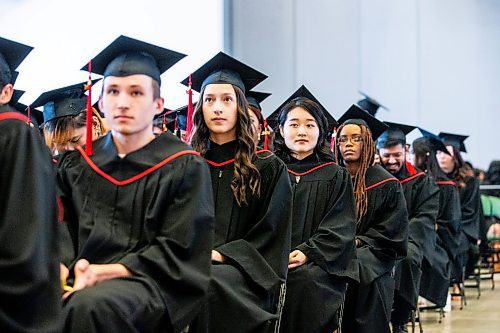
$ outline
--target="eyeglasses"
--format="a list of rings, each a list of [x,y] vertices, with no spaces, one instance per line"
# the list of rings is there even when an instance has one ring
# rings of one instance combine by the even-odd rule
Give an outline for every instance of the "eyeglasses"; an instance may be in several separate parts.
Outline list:
[[[338,138],[338,142],[341,144],[345,144],[349,141],[351,141],[353,143],[359,143],[363,141],[363,139],[361,135],[355,135],[351,137],[350,138],[346,136],[341,136]]]

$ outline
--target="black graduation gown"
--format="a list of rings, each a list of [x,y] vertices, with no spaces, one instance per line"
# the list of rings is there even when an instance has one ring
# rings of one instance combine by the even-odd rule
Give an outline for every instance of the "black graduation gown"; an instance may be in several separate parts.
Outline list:
[[[439,210],[437,220],[437,238],[433,256],[429,258],[431,260],[424,260],[422,264],[422,275],[420,289],[420,295],[440,307],[444,307],[446,303],[448,291],[450,284],[452,263],[457,257],[459,247],[460,223],[460,205],[458,193],[455,183],[446,178],[440,178],[435,182],[439,187]]]
[[[397,308],[400,297],[412,310],[416,307],[420,289],[421,269],[422,261],[424,258],[429,262],[433,256],[436,243],[436,232],[435,228],[439,207],[439,189],[432,178],[424,172],[419,172],[412,165],[404,164],[399,172],[395,175],[400,181],[403,188],[409,220],[408,245],[408,250],[406,258],[402,259],[396,266],[395,283],[395,301],[394,308]],[[405,322],[406,323],[409,317],[409,312]]]
[[[477,245],[477,242],[479,238],[480,224],[480,213],[481,209],[479,187],[479,181],[474,177],[465,177],[465,186],[460,188],[460,197],[462,217],[461,220],[461,229],[463,234],[462,241],[463,264],[465,267],[465,278],[467,278],[473,270],[476,262],[479,256],[479,249]]]
[[[281,322],[281,332],[310,333],[333,332],[338,326],[337,312],[343,301],[347,283],[351,280],[359,281],[357,264],[353,258],[355,254],[354,242],[356,221],[355,203],[351,179],[347,171],[332,162],[321,162],[314,154],[301,161],[296,160],[288,166],[293,193],[292,232],[292,251],[298,249],[308,257],[308,263],[288,271],[286,300]]]
[[[73,255],[73,260],[64,263],[71,268],[78,259],[85,258],[91,263],[100,264],[121,263],[133,273],[133,277],[112,279],[72,294],[64,304],[65,330],[71,332],[157,332],[179,332],[194,318],[204,302],[208,287],[210,267],[210,253],[212,248],[214,211],[208,168],[202,158],[170,133],[164,133],[142,148],[121,158],[117,154],[111,133],[94,142],[94,155],[88,159],[83,150],[65,153],[58,163],[58,180],[59,194],[64,206],[64,222],[68,229],[71,242],[63,244],[63,250]]]
[[[21,332],[59,332],[59,325],[61,304],[60,297],[59,268],[57,249],[57,224],[55,178],[52,167],[50,154],[37,129],[27,124],[27,119],[2,119],[0,123],[0,292],[0,332],[16,333]],[[7,106],[1,106],[0,111],[0,118],[13,116],[24,116]]]
[[[368,194],[368,209],[361,222],[357,224],[356,238],[361,241],[361,245],[357,247],[357,259],[359,263],[360,284],[349,284],[346,297],[344,315],[342,323],[342,331],[346,333],[354,332],[358,333],[371,332],[390,333],[389,325],[394,291],[394,280],[392,274],[396,262],[406,256],[408,232],[408,217],[404,195],[400,182],[382,167],[377,164],[368,168],[365,178],[365,183]]]
[[[290,213],[291,209],[291,188],[285,164],[269,151],[260,152],[253,162],[261,174],[260,196],[252,195],[250,190],[247,191],[246,200],[240,207],[237,203],[230,186],[233,176],[234,166],[233,161],[236,150],[237,140],[221,145],[210,142],[205,157],[210,166],[215,206],[215,234],[214,249],[222,254],[227,260],[223,263],[213,263],[209,302],[205,310],[193,328],[195,332],[235,332],[242,333],[251,332],[262,333],[273,329],[277,315],[277,308],[281,284],[285,282],[290,251],[291,229]]]

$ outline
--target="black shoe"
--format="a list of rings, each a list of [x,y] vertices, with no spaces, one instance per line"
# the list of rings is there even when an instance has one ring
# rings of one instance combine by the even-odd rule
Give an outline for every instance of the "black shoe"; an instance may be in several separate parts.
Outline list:
[[[394,326],[393,327],[392,333],[408,333],[407,325],[405,324],[406,325]]]

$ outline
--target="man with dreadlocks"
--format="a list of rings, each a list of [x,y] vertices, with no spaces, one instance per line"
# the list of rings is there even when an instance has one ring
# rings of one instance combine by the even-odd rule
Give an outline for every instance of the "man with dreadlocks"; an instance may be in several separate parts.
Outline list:
[[[380,157],[381,165],[395,177],[399,180],[403,188],[409,220],[408,245],[407,257],[402,260],[396,265],[395,278],[395,287],[393,309],[391,320],[393,328],[393,333],[407,332],[407,324],[412,310],[416,308],[419,294],[422,271],[421,267],[424,257],[429,263],[434,262],[433,257],[436,246],[436,233],[435,228],[439,205],[439,189],[434,180],[425,172],[416,170],[406,159],[406,135],[417,127],[394,123],[384,122],[390,127],[377,139],[377,146]]]
[[[373,165],[375,150],[374,140],[387,129],[385,125],[354,104],[338,121],[342,124],[338,130],[336,144],[336,154],[339,164],[346,167],[353,179],[357,215],[356,244],[360,282],[348,284],[342,328],[342,332],[363,332],[391,333],[389,324],[394,290],[394,268],[398,260],[404,258],[407,250],[408,216],[403,191],[399,181],[379,165]]]

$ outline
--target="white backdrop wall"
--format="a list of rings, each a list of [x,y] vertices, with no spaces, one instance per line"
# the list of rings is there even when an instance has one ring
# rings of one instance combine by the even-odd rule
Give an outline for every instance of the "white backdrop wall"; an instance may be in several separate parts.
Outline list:
[[[254,89],[274,93],[263,105],[265,114],[269,114],[301,84],[305,84],[336,118],[350,105],[360,99],[359,90],[366,92],[388,107],[390,111],[381,110],[377,115],[380,119],[418,125],[435,132],[444,131],[471,135],[466,144],[469,152],[465,157],[478,167],[487,168],[491,160],[500,158],[500,1],[496,0],[235,0],[226,0],[226,11],[230,17],[226,32],[228,51],[271,77]],[[418,132],[413,132],[409,139],[417,137]]]

